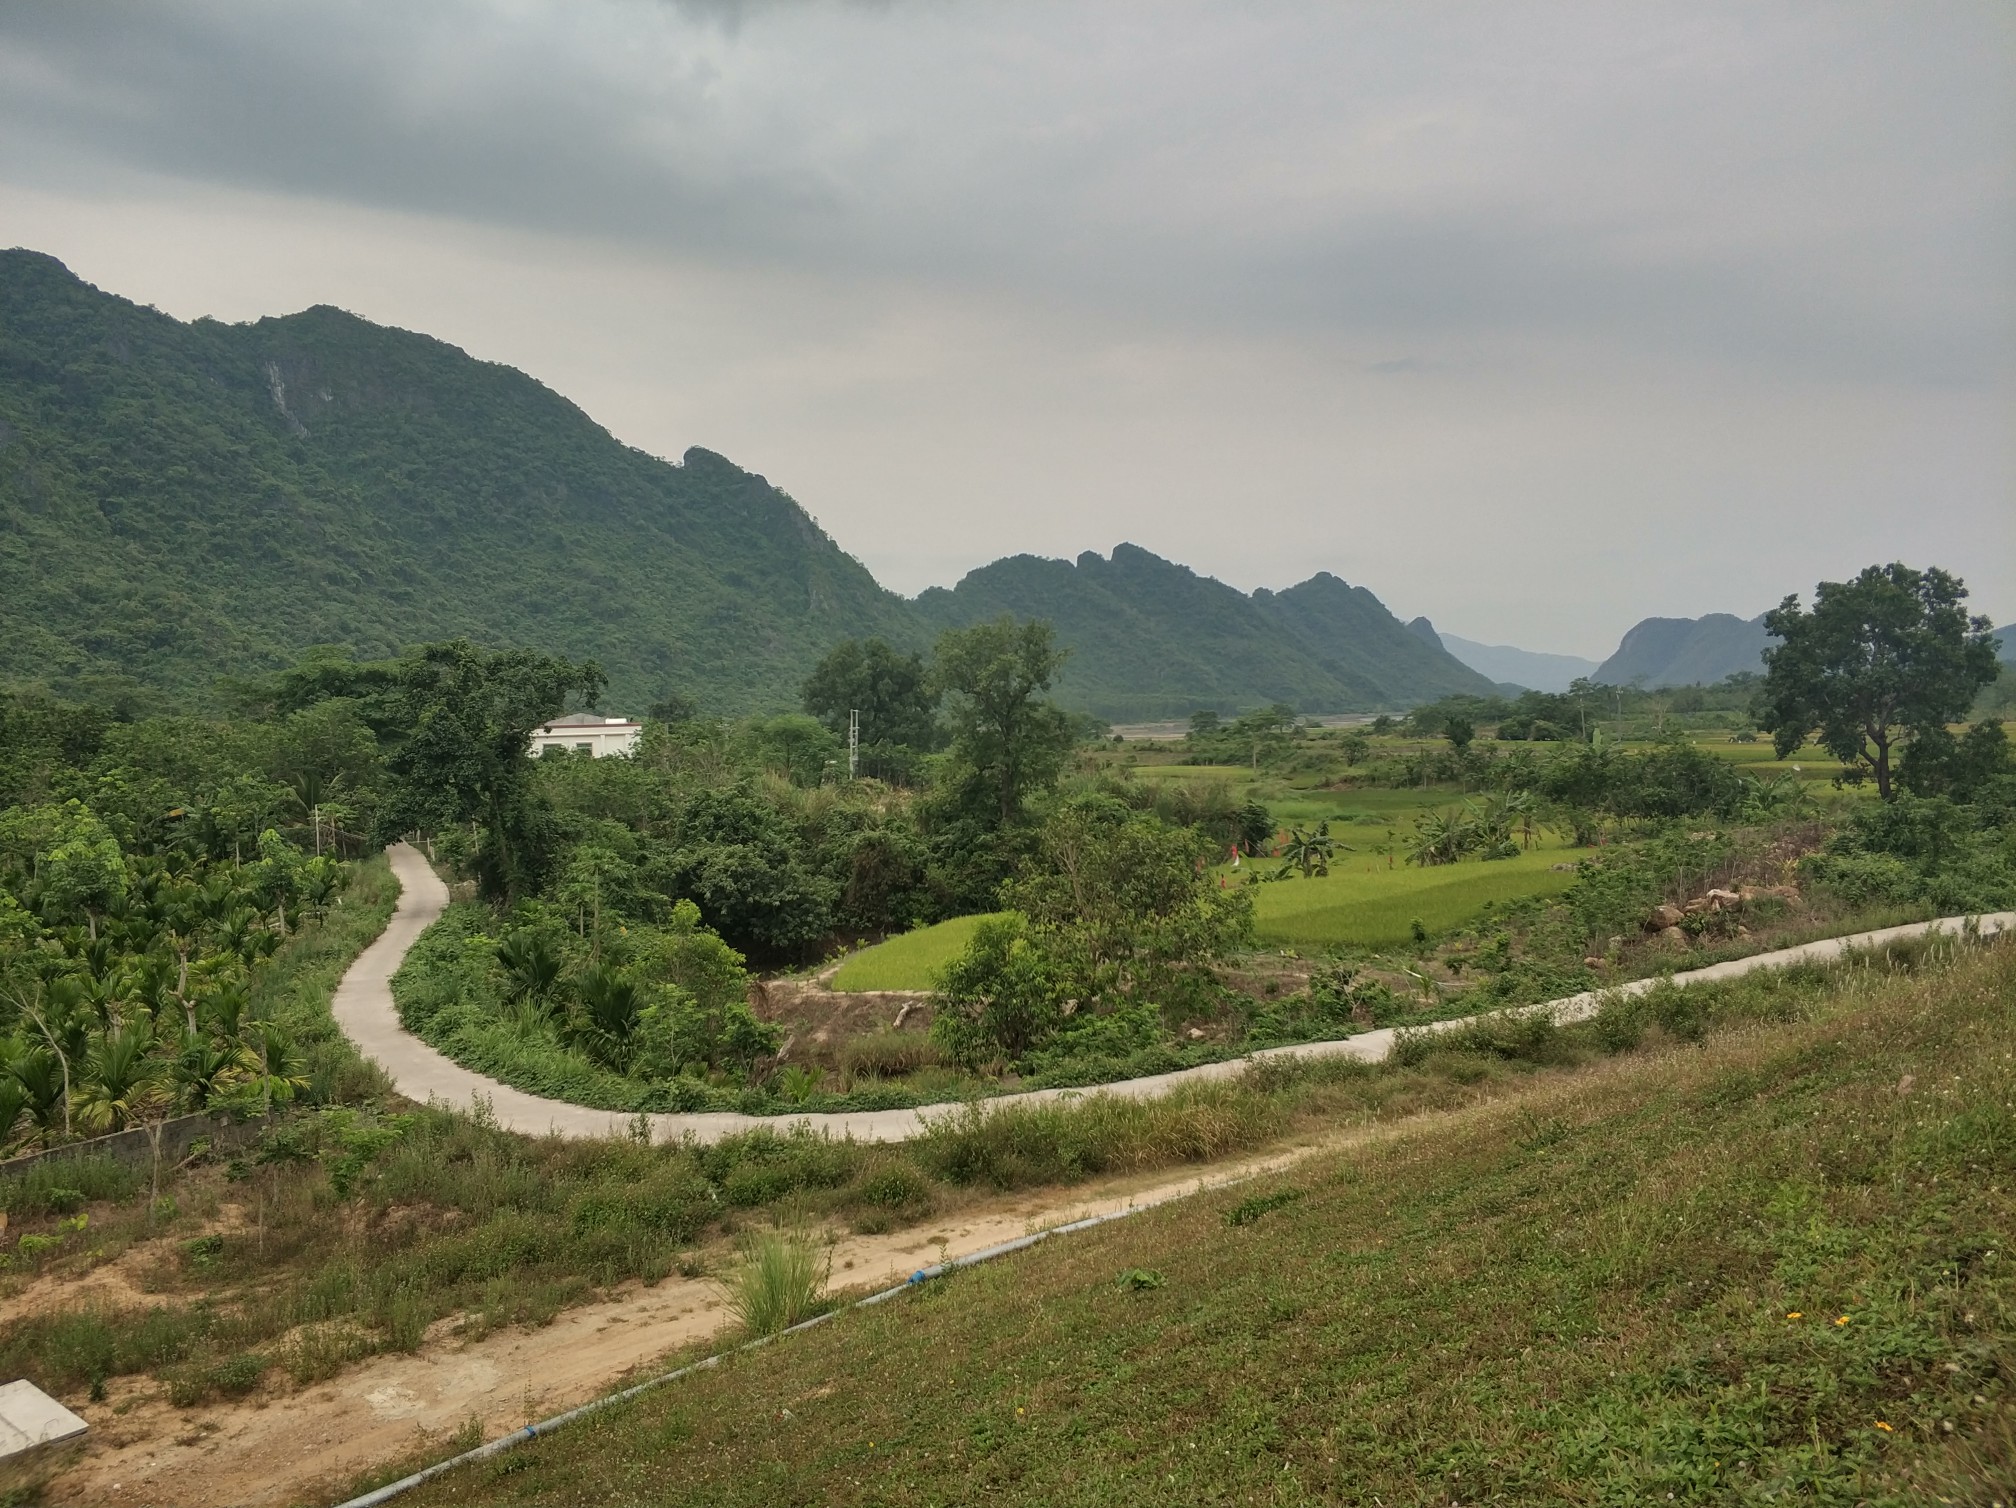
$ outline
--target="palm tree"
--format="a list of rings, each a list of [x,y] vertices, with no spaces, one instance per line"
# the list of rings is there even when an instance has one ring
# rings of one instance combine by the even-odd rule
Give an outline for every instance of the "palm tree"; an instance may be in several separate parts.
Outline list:
[[[307,863],[303,868],[302,889],[304,900],[311,914],[319,922],[326,917],[330,904],[342,886],[343,875],[339,866],[332,861],[318,856]]]
[[[255,1020],[244,1027],[244,1049],[251,1060],[253,1080],[262,1095],[264,1114],[270,1118],[275,1103],[290,1103],[297,1092],[305,1091],[310,1085],[305,1057],[298,1050],[290,1033],[275,1022]]]
[[[247,995],[242,987],[235,984],[226,984],[201,999],[198,1005],[199,1020],[218,1037],[227,1042],[238,1039],[248,1005]]]
[[[632,1048],[632,1038],[642,1006],[642,990],[636,980],[608,966],[599,964],[590,966],[577,977],[578,1008],[569,1016],[568,1037],[598,1061],[620,1071],[627,1067]]]
[[[528,1003],[543,1012],[562,971],[563,959],[546,936],[530,929],[520,929],[507,937],[497,946],[496,955],[507,975],[507,995],[510,1000]]]
[[[131,1121],[145,1117],[160,1097],[160,1065],[150,1056],[154,1041],[151,1024],[143,1017],[105,1030],[96,1035],[87,1051],[83,1084],[77,1087],[78,1119],[88,1126],[115,1131],[124,1130]]]
[[[250,1074],[258,1063],[244,1046],[229,1042],[221,1042],[200,1031],[184,1032],[179,1051],[169,1066],[169,1078],[178,1101],[190,1110],[205,1110],[221,1092]]]
[[[66,1063],[60,1052],[52,1049],[30,1048],[7,1064],[7,1075],[20,1089],[24,1097],[25,1107],[39,1134],[45,1140],[59,1131],[69,1133]]]
[[[12,1141],[15,1130],[28,1108],[29,1100],[26,1088],[10,1073],[0,1074],[0,1147]]]

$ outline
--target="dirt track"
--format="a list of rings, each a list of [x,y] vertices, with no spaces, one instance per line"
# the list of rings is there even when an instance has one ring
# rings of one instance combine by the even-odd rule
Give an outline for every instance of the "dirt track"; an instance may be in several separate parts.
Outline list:
[[[631,1285],[606,1302],[569,1308],[541,1329],[514,1328],[464,1343],[444,1321],[416,1354],[372,1358],[328,1382],[247,1402],[175,1409],[151,1379],[122,1379],[103,1404],[75,1404],[93,1426],[82,1455],[57,1478],[47,1500],[59,1504],[215,1508],[334,1500],[359,1473],[446,1438],[476,1419],[486,1440],[591,1398],[634,1369],[645,1368],[674,1349],[713,1335],[727,1324],[717,1293],[705,1279],[669,1279],[649,1289]],[[1168,1172],[990,1201],[946,1222],[879,1237],[843,1236],[833,1247],[834,1288],[872,1290],[899,1282],[918,1267],[1082,1216],[1155,1203],[1282,1168],[1316,1151],[1393,1133],[1380,1128],[1304,1142],[1272,1153],[1177,1175]]]

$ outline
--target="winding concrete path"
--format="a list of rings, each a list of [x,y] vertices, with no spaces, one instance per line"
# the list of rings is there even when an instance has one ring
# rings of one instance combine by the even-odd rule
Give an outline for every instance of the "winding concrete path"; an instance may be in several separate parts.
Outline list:
[[[333,999],[334,1018],[364,1056],[378,1062],[406,1098],[471,1110],[485,1104],[498,1125],[521,1134],[581,1138],[625,1134],[635,1119],[631,1114],[591,1109],[526,1093],[464,1068],[402,1028],[393,1003],[389,980],[420,933],[439,917],[448,900],[446,888],[419,852],[402,842],[387,852],[402,890],[386,930],[360,955],[340,982]],[[926,1118],[949,1108],[942,1107],[829,1114],[754,1116],[731,1112],[651,1115],[654,1140],[676,1139],[689,1134],[704,1143],[753,1128],[806,1124],[832,1135],[883,1141],[903,1140],[920,1133]],[[1672,982],[1682,985],[1737,977],[1756,969],[1835,959],[1848,951],[1933,932],[1959,933],[1971,919],[1985,936],[2016,928],[2016,911],[1971,918],[1948,918],[1829,939],[1675,974]],[[1094,1092],[1134,1098],[1155,1097],[1185,1082],[1231,1078],[1245,1071],[1246,1058],[1085,1089],[1051,1089],[1002,1096],[983,1102],[991,1106],[1044,1103]],[[1253,1058],[1349,1056],[1373,1063],[1388,1056],[1397,1032],[1383,1028],[1341,1040],[1259,1050]],[[1551,1013],[1561,1023],[1593,1015],[1604,992],[1589,992],[1515,1011]],[[1664,981],[1655,977],[1623,984],[1606,993],[1643,994]],[[1446,1029],[1461,1023],[1453,1020],[1430,1029]]]

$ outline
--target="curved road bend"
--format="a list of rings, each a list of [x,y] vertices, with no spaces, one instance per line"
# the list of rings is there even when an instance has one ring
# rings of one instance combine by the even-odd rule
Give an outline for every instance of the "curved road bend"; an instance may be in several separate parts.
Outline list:
[[[389,982],[411,945],[447,904],[447,890],[425,859],[403,842],[387,850],[402,892],[385,931],[352,963],[331,1002],[337,1023],[364,1055],[387,1071],[399,1093],[418,1102],[433,1100],[467,1111],[482,1099],[500,1126],[518,1133],[582,1138],[626,1133],[635,1117],[630,1114],[597,1110],[529,1094],[463,1068],[403,1028],[394,1008]],[[778,1128],[803,1123],[828,1133],[863,1140],[904,1140],[919,1133],[925,1116],[944,1107],[849,1113],[757,1116],[729,1112],[651,1115],[654,1140],[675,1139],[689,1133],[704,1143],[758,1127]],[[1824,940],[1675,974],[1676,984],[1729,979],[1759,968],[1835,959],[1845,951],[1933,931],[1958,932],[1967,919],[1949,918]],[[1139,1098],[1154,1097],[1184,1082],[1233,1077],[1244,1071],[1245,1058],[1096,1087],[1096,1092]],[[1376,1062],[1389,1054],[1396,1032],[1383,1028],[1343,1040],[1260,1050],[1253,1057],[1345,1055]],[[1584,1019],[1598,1008],[1597,991],[1522,1009],[1551,1012],[1559,1022]],[[997,1097],[989,1105],[1041,1103],[1093,1091],[1052,1089]],[[2016,928],[2016,911],[1976,918],[1984,936]],[[1648,978],[1615,987],[1625,994],[1642,994],[1662,981]]]

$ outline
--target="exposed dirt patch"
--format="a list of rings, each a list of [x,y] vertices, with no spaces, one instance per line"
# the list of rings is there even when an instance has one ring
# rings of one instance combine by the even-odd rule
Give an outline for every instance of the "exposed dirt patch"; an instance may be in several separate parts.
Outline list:
[[[759,1018],[783,1026],[786,1037],[779,1057],[784,1061],[837,1070],[847,1041],[900,1027],[921,1034],[928,1029],[932,1014],[929,993],[902,991],[835,991],[828,986],[837,964],[815,975],[754,981],[750,993],[751,1006]]]
[[[333,1499],[362,1470],[446,1441],[475,1419],[487,1440],[596,1396],[628,1373],[643,1375],[668,1352],[714,1335],[727,1324],[718,1293],[705,1279],[671,1278],[651,1288],[626,1287],[608,1301],[565,1310],[544,1328],[503,1330],[475,1340],[458,1340],[450,1323],[434,1327],[418,1354],[374,1357],[332,1380],[295,1392],[275,1391],[239,1402],[176,1409],[150,1379],[119,1379],[104,1402],[64,1399],[93,1425],[82,1454],[52,1482],[48,1502],[85,1505],[261,1505]],[[883,1236],[840,1235],[832,1248],[835,1289],[869,1291],[899,1282],[920,1267],[1083,1216],[1157,1202],[1286,1166],[1313,1151],[1391,1132],[1374,1128],[1312,1138],[1269,1154],[1198,1169],[1108,1180],[1067,1191],[1043,1190],[984,1201],[931,1224]]]
[[[178,1241],[164,1238],[134,1244],[116,1257],[76,1276],[54,1271],[25,1280],[19,1289],[0,1298],[0,1325],[56,1311],[98,1307],[115,1310],[176,1303],[176,1299],[162,1295],[160,1273],[177,1259]]]

